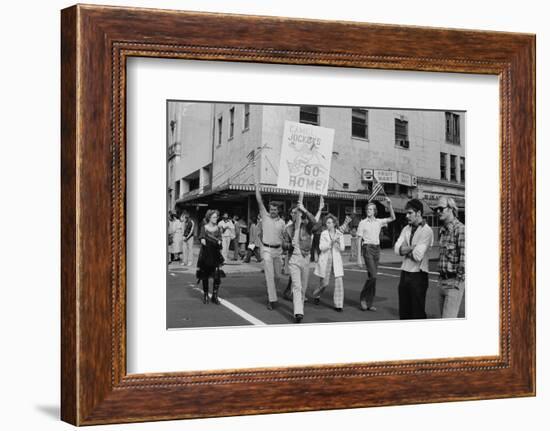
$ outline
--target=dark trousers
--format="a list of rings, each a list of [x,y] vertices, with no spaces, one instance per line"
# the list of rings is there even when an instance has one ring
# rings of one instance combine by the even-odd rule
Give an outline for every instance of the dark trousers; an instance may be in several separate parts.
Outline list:
[[[237,234],[235,238],[232,241],[234,255],[233,253],[233,260],[238,260],[239,256],[239,234]]]
[[[398,289],[399,303],[399,311],[400,319],[426,319],[425,307],[426,299],[426,293],[429,285],[428,274],[427,272],[413,272],[401,271],[401,275]]]
[[[377,270],[380,258],[380,246],[372,244],[364,244],[362,247],[362,255],[367,270],[368,276],[367,280],[365,282],[360,294],[360,302],[366,301],[367,307],[372,307],[376,291]]]
[[[247,247],[245,256],[243,260],[246,263],[250,262],[252,256],[253,254],[257,261],[257,262],[261,262],[262,260],[260,253],[260,248],[256,246],[253,251]]]

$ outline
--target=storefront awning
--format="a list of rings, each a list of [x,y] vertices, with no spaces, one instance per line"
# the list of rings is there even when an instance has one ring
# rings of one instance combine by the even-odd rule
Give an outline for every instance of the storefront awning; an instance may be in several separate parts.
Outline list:
[[[176,204],[179,204],[191,201],[196,199],[206,197],[218,193],[233,191],[241,191],[254,193],[255,189],[255,185],[249,184],[225,184],[206,190],[201,191],[200,189],[195,190],[188,193],[176,201]],[[368,201],[368,194],[350,192],[329,190],[326,198],[332,199],[364,201]],[[298,193],[293,190],[280,188],[273,185],[260,185],[260,193],[269,194],[298,195]],[[318,196],[312,193],[305,192],[303,196]]]

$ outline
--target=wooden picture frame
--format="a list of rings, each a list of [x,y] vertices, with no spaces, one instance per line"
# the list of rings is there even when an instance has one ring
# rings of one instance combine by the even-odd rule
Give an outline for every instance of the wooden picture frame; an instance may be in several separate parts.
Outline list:
[[[61,420],[82,425],[406,404],[535,395],[535,35],[233,15],[77,5],[62,11],[61,41],[62,173],[62,231]],[[132,56],[305,65],[324,65],[379,69],[471,73],[498,75],[500,84],[500,155],[501,190],[500,203],[500,354],[493,357],[468,357],[336,365],[146,374],[126,374],[126,323],[125,142],[126,59]],[[521,223],[514,219],[520,213]]]

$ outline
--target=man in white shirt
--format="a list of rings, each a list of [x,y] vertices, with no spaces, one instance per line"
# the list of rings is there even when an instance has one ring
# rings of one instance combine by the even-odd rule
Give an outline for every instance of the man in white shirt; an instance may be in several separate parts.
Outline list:
[[[389,203],[390,218],[376,218],[377,210],[375,203],[368,203],[366,208],[367,214],[366,218],[360,222],[357,230],[357,234],[361,242],[361,250],[363,258],[367,271],[367,278],[360,294],[360,306],[362,310],[376,311],[376,307],[373,305],[376,289],[377,272],[380,256],[380,229],[396,219],[390,198],[386,197],[385,200]]]
[[[219,228],[221,229],[222,235],[222,255],[225,261],[229,260],[228,259],[228,254],[231,241],[235,238],[235,227],[233,223],[229,218],[228,213],[224,213],[222,219],[218,224]]]
[[[255,176],[255,191],[259,212],[261,219],[261,227],[262,257],[268,297],[267,304],[267,309],[272,311],[278,301],[276,284],[278,284],[281,276],[282,260],[282,252],[283,232],[285,228],[285,224],[283,220],[279,215],[279,205],[273,202],[269,204],[269,211],[265,208],[260,190],[260,184]]]
[[[429,285],[428,270],[429,249],[433,244],[433,232],[423,219],[423,203],[417,199],[412,199],[405,206],[407,220],[409,224],[404,227],[394,247],[395,253],[404,257],[401,267],[401,275],[398,290],[400,319],[423,319],[427,317],[425,311],[426,293]]]

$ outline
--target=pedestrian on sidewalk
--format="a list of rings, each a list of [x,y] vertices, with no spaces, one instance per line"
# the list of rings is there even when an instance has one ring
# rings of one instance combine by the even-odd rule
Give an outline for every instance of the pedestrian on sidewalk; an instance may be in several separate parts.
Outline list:
[[[250,233],[249,238],[249,242],[243,262],[249,263],[252,255],[254,255],[257,262],[262,262],[261,254],[261,250],[260,229],[258,223],[258,216],[252,220],[249,231]]]
[[[321,278],[321,283],[319,287],[315,289],[312,295],[314,299],[314,304],[319,304],[320,296],[329,284],[331,273],[333,273],[335,278],[335,285],[333,297],[334,307],[336,311],[343,312],[344,296],[343,278],[344,274],[341,252],[345,250],[344,235],[338,229],[338,225],[336,217],[330,214],[326,218],[325,224],[326,230],[322,231],[320,238],[319,246],[320,252],[314,273]]]
[[[363,310],[376,311],[376,307],[373,304],[376,291],[376,286],[378,266],[380,258],[380,229],[396,219],[392,203],[390,198],[386,196],[385,200],[389,205],[390,218],[376,218],[378,209],[374,203],[368,203],[366,207],[366,218],[359,223],[357,234],[360,238],[362,255],[367,272],[367,278],[361,291],[360,296],[360,308]]]
[[[440,221],[444,222],[444,226],[440,228],[439,237],[439,303],[442,318],[457,318],[464,293],[465,285],[465,226],[457,218],[458,212],[458,208],[454,199],[449,197],[440,197],[436,209]]]
[[[177,219],[175,211],[169,211],[168,226],[168,243],[169,259],[169,263],[175,260],[175,256],[174,235],[176,228],[176,221]]]
[[[229,218],[228,212],[224,212],[221,221],[219,221],[218,226],[220,227],[222,234],[222,255],[225,261],[228,261],[229,250],[231,242],[235,237],[235,227],[233,223]]]
[[[426,293],[429,285],[428,272],[429,249],[433,244],[433,232],[423,218],[423,203],[417,199],[412,199],[405,205],[406,216],[408,223],[403,229],[394,247],[395,253],[403,257],[398,293],[399,313],[400,319],[423,319],[427,317],[425,311]]]
[[[180,214],[180,217],[175,219],[172,227],[173,231],[172,244],[172,251],[174,255],[174,260],[181,261],[181,257],[183,250],[183,243],[184,235],[183,237],[184,228],[184,224],[183,222],[184,216]]]
[[[243,218],[239,218],[234,222],[236,227],[236,237],[234,241],[235,249],[235,259],[241,259],[245,257],[246,251],[246,246],[248,231],[248,226]]]
[[[203,291],[203,304],[209,303],[209,279],[213,278],[213,289],[211,301],[215,304],[219,304],[218,294],[221,283],[221,278],[226,276],[220,267],[224,264],[224,259],[220,251],[222,246],[222,232],[218,224],[219,211],[215,210],[207,210],[205,217],[205,223],[201,228],[199,237],[201,246],[197,263],[197,267],[196,276],[198,281],[202,281]]]
[[[182,258],[182,264],[185,265],[192,266],[193,262],[193,254],[194,236],[195,224],[187,211],[182,212],[183,222],[183,235]]]

